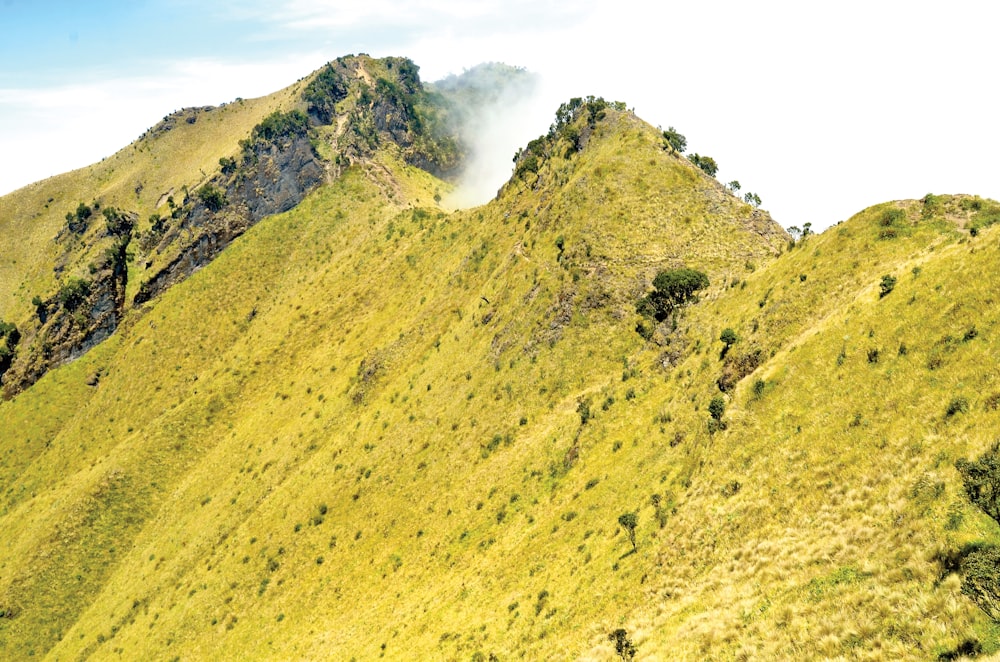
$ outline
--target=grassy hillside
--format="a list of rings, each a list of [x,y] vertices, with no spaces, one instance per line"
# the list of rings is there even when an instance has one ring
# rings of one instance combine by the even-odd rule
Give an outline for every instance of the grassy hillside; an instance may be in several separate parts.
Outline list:
[[[963,578],[940,560],[966,544],[998,542],[997,523],[968,502],[954,461],[979,456],[994,440],[1000,377],[989,359],[996,350],[997,238],[990,201],[945,196],[878,206],[792,247],[778,225],[663,146],[662,134],[625,112],[609,106],[599,120],[582,115],[529,150],[536,158],[486,207],[448,214],[431,203],[445,183],[405,163],[406,152],[385,145],[373,159],[357,161],[291,211],[261,220],[204,268],[128,316],[111,338],[0,406],[0,528],[0,648],[6,658],[97,659],[613,659],[611,632],[621,628],[641,659],[925,658],[1000,647],[1000,628],[961,591]],[[636,306],[659,270],[683,266],[704,270],[711,282],[698,301],[642,337]],[[619,517],[635,513],[635,550]],[[739,338],[725,353],[719,334],[729,326]],[[726,412],[710,424],[712,398],[721,398]],[[897,278],[891,291],[880,297],[884,275]]]
[[[148,216],[165,205],[167,196],[176,195],[180,200],[182,188],[193,188],[219,167],[219,158],[237,153],[239,139],[244,136],[268,114],[289,104],[302,84],[297,84],[260,99],[238,100],[221,107],[185,109],[166,117],[127,147],[96,164],[32,184],[0,198],[0,294],[0,318],[23,325],[33,312],[30,302],[34,295],[46,296],[57,288],[57,275],[51,270],[65,247],[52,241],[66,224],[65,216],[82,202],[89,205],[96,199],[105,205],[136,211],[146,227]],[[82,274],[87,264],[83,263],[72,265]]]

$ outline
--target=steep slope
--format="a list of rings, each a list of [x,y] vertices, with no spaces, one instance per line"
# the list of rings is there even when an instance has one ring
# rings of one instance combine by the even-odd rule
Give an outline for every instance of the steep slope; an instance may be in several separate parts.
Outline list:
[[[121,209],[134,210],[143,220],[166,204],[169,195],[180,196],[185,187],[194,187],[201,178],[217,169],[219,158],[236,152],[238,139],[246,135],[268,114],[287,106],[302,83],[297,84],[261,99],[241,100],[216,108],[190,108],[171,114],[130,145],[97,164],[35,183],[0,198],[0,271],[0,317],[21,325],[33,315],[32,297],[55,290],[58,273],[51,271],[65,252],[64,246],[52,240],[67,226],[66,213],[75,213],[80,203],[93,207],[92,202],[98,200]],[[66,262],[76,262],[75,255]]]
[[[770,245],[757,234],[767,219],[722,191],[684,160],[663,150],[655,130],[611,108],[582,153],[551,159],[540,172],[568,179],[609,176],[600,215],[565,217],[585,196],[582,187],[511,188],[492,206],[446,217],[433,210],[407,207],[411,200],[428,200],[441,183],[385,153],[374,163],[352,166],[289,213],[264,220],[190,279],[169,290],[98,349],[51,375],[0,409],[5,420],[34,420],[24,412],[46,410],[42,421],[21,427],[5,458],[5,521],[16,544],[4,553],[3,599],[19,616],[3,621],[4,649],[20,654],[51,649],[54,657],[170,649],[230,656],[256,649],[272,629],[274,656],[374,654],[370,623],[397,611],[414,615],[401,635],[426,656],[436,656],[443,631],[503,613],[534,553],[516,520],[548,516],[544,506],[576,459],[577,400],[618,381],[623,360],[644,343],[634,332],[634,297],[658,266],[679,257],[670,250],[648,247],[642,234],[615,236],[608,226],[626,215],[683,239],[682,224],[661,213],[668,195],[704,214],[696,220],[706,232],[733,235],[733,248],[689,256],[717,278],[723,269],[772,258],[784,237],[772,223]],[[616,181],[628,156],[639,151],[651,192],[637,197]],[[65,371],[80,378],[68,411],[47,394]],[[479,581],[504,557],[514,558],[500,594]],[[398,596],[379,602],[380,585],[391,572]],[[600,611],[585,610],[566,621],[568,625],[592,621]],[[452,602],[464,581],[472,597]],[[328,621],[319,637],[309,616]],[[704,210],[720,205],[728,212],[711,218]],[[372,611],[344,609],[346,604],[370,604]],[[698,185],[670,188],[675,179]],[[505,602],[483,610],[499,594]]]
[[[0,320],[16,325],[21,341],[0,372],[7,398],[33,383],[51,367],[76,358],[113,333],[126,311],[155,297],[213,259],[226,245],[263,217],[291,209],[322,182],[335,177],[351,162],[366,161],[384,145],[392,145],[405,161],[440,175],[455,171],[463,155],[446,99],[423,89],[416,65],[404,58],[373,59],[363,55],[341,57],[290,88],[255,103],[183,111],[168,118],[108,162],[11,194],[0,208],[1,228],[9,238],[24,236],[28,261],[12,259],[0,283],[19,300],[0,304]],[[76,194],[81,186],[89,186],[93,202],[80,202],[59,221],[53,194],[40,212],[40,196],[58,189],[61,195]],[[22,230],[34,203],[36,218]]]
[[[644,592],[649,602],[629,624],[640,650],[653,657],[820,657],[933,659],[978,651],[997,651],[1000,628],[969,599],[966,582],[945,559],[959,550],[999,541],[997,523],[969,503],[955,460],[979,457],[995,440],[998,374],[990,358],[995,350],[997,315],[992,299],[997,260],[994,230],[970,239],[964,231],[997,205],[976,199],[927,196],[925,201],[882,204],[819,236],[811,236],[765,270],[758,270],[713,302],[691,308],[682,329],[695,341],[695,352],[665,376],[677,386],[660,385],[648,394],[630,432],[646,444],[677,444],[660,462],[676,509],[647,553],[656,575]],[[725,431],[708,434],[706,406],[728,374],[731,385],[726,396]],[[633,497],[651,537],[657,534],[655,509],[641,492]],[[741,338],[721,360],[720,332],[731,326]],[[896,285],[883,297],[883,276],[896,277]]]
[[[127,312],[113,335],[0,406],[0,523],[10,544],[0,546],[0,649],[6,658],[433,659],[611,659],[617,643],[640,659],[950,658],[1000,649],[1000,631],[967,560],[1000,542],[998,523],[970,502],[955,462],[978,457],[994,443],[1000,376],[995,369],[998,204],[964,195],[884,204],[793,245],[776,224],[664,145],[662,135],[617,105],[588,97],[561,106],[551,130],[517,154],[512,181],[485,207],[446,215],[432,201],[448,185],[430,173],[452,153],[446,140],[429,149],[376,100],[344,95],[335,75],[324,88],[338,101],[301,110],[350,120],[321,124],[316,157],[331,169],[296,207],[248,224],[204,266]],[[694,302],[658,324],[635,312],[659,271],[679,267],[703,270],[711,283]],[[253,213],[237,172],[219,171],[209,181],[224,196],[221,217]],[[258,147],[251,133],[249,155],[276,155],[274,141]],[[278,138],[290,147],[302,138],[294,126]]]

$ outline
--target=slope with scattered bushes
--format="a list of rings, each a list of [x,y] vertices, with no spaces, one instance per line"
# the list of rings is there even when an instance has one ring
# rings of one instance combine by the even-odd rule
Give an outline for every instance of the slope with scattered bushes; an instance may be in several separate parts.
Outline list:
[[[989,490],[1000,378],[992,368],[998,319],[990,300],[1000,285],[992,201],[960,195],[878,205],[827,231],[794,241],[768,217],[665,145],[663,135],[615,103],[583,97],[561,108],[552,130],[519,153],[512,179],[490,205],[447,214],[433,200],[448,185],[420,166],[388,114],[374,143],[321,131],[318,159],[337,168],[290,209],[250,224],[206,265],[129,311],[110,337],[0,406],[0,523],[12,544],[0,548],[0,648],[8,658],[373,658],[456,659],[953,658],[1000,649],[992,559],[1000,537]],[[350,112],[345,82],[330,76],[303,111],[308,118]],[[240,165],[225,163],[200,204],[232,205]],[[683,273],[692,291],[651,316],[641,303],[676,280]]]

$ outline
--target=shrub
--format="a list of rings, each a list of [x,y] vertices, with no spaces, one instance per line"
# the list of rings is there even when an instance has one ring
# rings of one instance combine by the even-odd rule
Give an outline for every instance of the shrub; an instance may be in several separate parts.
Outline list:
[[[13,359],[15,349],[20,339],[20,334],[16,327],[13,323],[7,323],[0,319],[0,377],[10,368]]]
[[[308,117],[301,111],[297,109],[284,113],[277,111],[264,118],[251,132],[252,140],[256,141],[261,139],[267,141],[273,141],[278,138],[296,135],[305,135],[308,130]]]
[[[739,340],[737,336],[735,331],[731,328],[727,326],[722,332],[719,336],[719,340],[725,343],[727,350]]]
[[[717,421],[720,421],[725,411],[725,399],[721,396],[714,396],[708,407],[708,410],[712,418]]]
[[[626,512],[619,516],[618,521],[619,525],[625,530],[632,545],[633,551],[637,550],[635,531],[637,524],[637,515],[633,512]]]
[[[81,201],[75,211],[68,212],[65,217],[70,231],[77,234],[82,234],[88,228],[88,221],[94,212],[89,206]]]
[[[663,131],[663,136],[666,142],[666,146],[670,147],[672,151],[682,153],[686,150],[686,138],[671,126],[666,130]]]
[[[971,502],[1000,524],[1000,442],[996,442],[992,447],[976,460],[971,462],[963,458],[958,460],[955,465],[962,477],[964,488]]]
[[[1000,556],[1000,548],[992,546],[983,546],[968,553],[961,561],[961,567],[963,576],[961,590],[966,595],[994,620],[1000,620]]]
[[[660,271],[653,280],[654,291],[641,299],[637,304],[637,312],[647,317],[651,317],[659,321],[665,320],[675,308],[697,301],[696,292],[709,286],[709,278],[702,272],[687,268],[669,270]]]
[[[208,183],[200,189],[197,194],[205,206],[212,212],[217,212],[223,208],[228,202],[224,191],[216,187],[212,184]]]
[[[949,417],[953,416],[959,413],[967,413],[969,409],[969,404],[967,399],[961,395],[957,397],[953,398],[946,409],[946,416]]]
[[[308,104],[308,111],[325,124],[330,124],[335,113],[335,104],[348,96],[347,84],[343,77],[332,65],[328,64],[310,83],[303,92],[303,98]]]
[[[67,310],[72,311],[77,309],[86,299],[90,293],[91,282],[75,277],[69,279],[61,288],[56,297],[60,304]]]
[[[626,630],[620,628],[615,630],[608,635],[609,640],[614,644],[616,654],[625,662],[633,660],[637,651],[635,646],[628,636]]]
[[[109,206],[104,208],[102,212],[106,220],[108,232],[117,237],[124,239],[129,238],[134,227],[133,217],[125,213],[121,212],[114,207]]]
[[[712,157],[700,155],[696,153],[689,157],[690,162],[698,167],[710,176],[714,177],[718,170],[718,166],[716,162]]]
[[[883,275],[880,284],[880,298],[887,296],[894,288],[897,280],[894,276],[886,274],[888,275]]]

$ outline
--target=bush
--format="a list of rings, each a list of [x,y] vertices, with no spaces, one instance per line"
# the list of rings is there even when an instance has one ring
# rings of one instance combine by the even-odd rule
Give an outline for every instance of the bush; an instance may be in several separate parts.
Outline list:
[[[212,184],[208,183],[200,189],[197,194],[207,209],[213,212],[217,212],[223,208],[228,202],[224,191],[216,187]]]
[[[618,521],[619,525],[625,530],[635,552],[637,548],[635,534],[635,530],[637,526],[637,515],[633,512],[626,512],[619,516]]]
[[[88,226],[88,221],[93,214],[93,210],[81,201],[75,211],[67,212],[66,216],[67,226],[72,233],[81,234],[85,232]]]
[[[718,170],[718,166],[716,162],[712,157],[700,155],[696,153],[689,157],[690,162],[698,167],[711,177],[715,176]]]
[[[949,417],[953,416],[959,413],[967,413],[969,410],[969,404],[967,399],[962,396],[958,396],[951,401],[946,409],[946,416]]]
[[[61,288],[56,297],[58,302],[68,311],[72,311],[78,308],[86,299],[90,293],[91,282],[75,277],[69,279]]]
[[[15,348],[20,339],[20,334],[16,327],[13,323],[7,323],[0,319],[0,376],[2,376],[9,368],[13,360]]]
[[[880,284],[880,298],[887,296],[894,289],[897,279],[891,275],[883,275]]]
[[[308,102],[308,112],[315,115],[322,123],[327,124],[331,123],[335,114],[335,104],[347,97],[349,87],[343,77],[332,65],[328,64],[313,80],[306,88],[302,95],[304,100]]]
[[[961,561],[961,567],[963,576],[961,590],[966,595],[994,620],[1000,621],[1000,548],[992,546],[983,546],[968,553]]]
[[[725,411],[725,399],[721,396],[714,396],[708,407],[708,410],[712,418],[717,421],[720,421]]]
[[[626,630],[620,628],[615,630],[608,635],[609,640],[614,644],[616,653],[624,662],[628,662],[634,659],[636,652],[636,648],[629,638]]]
[[[685,136],[684,136],[678,132],[672,126],[663,132],[663,136],[667,144],[674,152],[683,153],[686,149],[687,142]]]
[[[1000,442],[994,444],[991,448],[976,460],[971,462],[963,458],[958,460],[955,465],[962,478],[965,490],[971,502],[1000,524]]]
[[[109,206],[104,208],[102,212],[105,218],[107,227],[109,233],[120,238],[126,238],[130,237],[134,226],[134,222],[131,216],[118,210],[114,207]]]
[[[651,317],[659,321],[665,320],[677,307],[698,301],[696,293],[709,285],[708,277],[701,271],[685,268],[660,271],[653,280],[654,291],[641,299],[637,304],[637,312],[647,317]]]
[[[719,340],[724,343],[726,350],[738,341],[738,336],[732,328],[727,327],[721,332]]]
[[[305,135],[308,130],[308,117],[301,111],[296,109],[285,113],[277,111],[264,118],[261,123],[254,127],[251,136],[254,141],[261,139],[267,141],[272,141],[278,138],[296,135]]]

